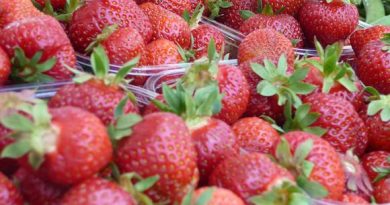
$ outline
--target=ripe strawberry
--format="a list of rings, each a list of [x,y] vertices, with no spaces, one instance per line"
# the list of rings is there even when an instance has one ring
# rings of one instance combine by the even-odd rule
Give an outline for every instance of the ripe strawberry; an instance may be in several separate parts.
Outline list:
[[[6,84],[6,83],[8,80],[9,76],[11,73],[11,63],[9,58],[7,54],[1,47],[0,50],[0,86]]]
[[[384,172],[379,172],[382,170],[386,170],[386,169],[390,170],[390,160],[389,162],[390,156],[390,152],[380,151],[376,151],[366,154],[362,159],[362,164],[366,171],[371,181],[378,181],[378,179],[386,177],[386,173]]]
[[[205,187],[203,188],[197,189],[194,194],[192,201],[193,203],[191,204],[194,204],[207,194],[211,194],[210,198],[207,203],[203,204],[206,205],[245,205],[244,201],[232,192],[229,190],[223,188],[211,187]]]
[[[191,11],[192,9],[191,1],[189,0],[137,0],[138,5],[139,4],[142,4],[148,2],[150,2],[160,6],[165,9],[170,11],[180,16],[182,16],[185,10],[186,11]]]
[[[9,205],[22,205],[24,204],[22,196],[20,194],[17,189],[7,177],[0,172],[0,204]]]
[[[390,42],[387,40],[390,36],[390,35],[386,35],[382,42],[381,40],[373,41],[368,43],[360,50],[359,55],[360,56],[357,61],[357,67],[356,71],[357,75],[362,82],[366,85],[375,87],[378,91],[385,95],[390,94],[390,75],[389,64],[390,54],[388,51],[388,46]]]
[[[215,27],[214,27],[210,25],[204,24],[195,28],[191,31],[194,41],[192,49],[195,51],[195,59],[199,59],[202,57],[207,56],[207,49],[210,41],[212,38],[215,42],[216,47],[216,51],[219,53],[221,52],[225,45],[225,39],[224,34]]]
[[[373,195],[375,199],[376,203],[381,204],[390,203],[390,177],[389,177],[380,181],[374,185],[374,190]]]
[[[72,73],[64,66],[66,65],[74,67],[76,62],[75,53],[71,44],[60,24],[53,17],[47,16],[43,16],[39,17],[29,18],[7,25],[0,34],[0,45],[6,52],[10,58],[13,58],[12,63],[16,73],[14,77],[21,78],[25,81],[31,82],[32,81],[49,81],[54,79],[59,80],[71,79]],[[40,60],[37,63],[36,59]]]
[[[118,65],[122,65],[136,57],[142,55],[145,49],[145,45],[144,41],[142,37],[137,30],[130,27],[121,28],[117,28],[117,26],[109,26],[103,30],[102,34],[98,35],[96,39],[87,49],[88,51],[92,51],[97,45],[101,45],[107,53],[110,63]]]
[[[262,0],[262,5],[270,4],[275,11],[282,11],[282,13],[283,13],[295,16],[299,11],[305,2],[305,0]]]
[[[151,23],[145,14],[133,0],[97,0],[95,1],[88,1],[81,7],[74,12],[69,27],[69,36],[75,48],[78,52],[84,53],[89,44],[102,32],[105,27],[116,24],[121,28],[131,27],[137,30],[142,36],[146,44],[151,40],[153,32]]]
[[[31,0],[14,0],[10,1],[2,1],[0,12],[0,29],[2,29],[7,25],[13,22],[21,20],[35,17],[39,16],[43,16],[44,14],[34,7]]]
[[[50,3],[54,10],[64,10],[67,3],[67,0],[50,0]],[[48,0],[35,0],[41,7],[45,7],[46,1]]]
[[[210,180],[210,184],[230,190],[246,201],[249,205],[250,198],[256,195],[260,195],[272,190],[273,188],[282,187],[283,182],[289,182],[294,180],[294,178],[289,172],[272,161],[265,155],[257,153],[250,153],[252,154],[247,154],[229,158],[220,163],[211,176]]]
[[[279,138],[279,134],[269,123],[257,117],[249,117],[247,118],[243,118],[238,121],[234,123],[232,127],[237,137],[240,147],[249,152],[255,152],[267,154],[270,154],[271,149],[274,147]]]
[[[368,139],[367,134],[367,129],[364,125],[363,121],[355,110],[352,104],[345,100],[339,97],[325,94],[323,93],[314,93],[304,99],[304,102],[310,104],[312,112],[316,112],[321,115],[313,125],[327,129],[326,134],[322,138],[328,141],[337,151],[345,153],[348,150],[353,148],[355,153],[358,155],[362,155],[367,146]]]
[[[327,192],[321,193],[322,197],[326,195],[326,199],[335,200],[341,200],[342,198],[345,187],[345,176],[341,161],[336,151],[329,143],[315,135],[299,131],[294,131],[283,135],[278,144],[275,148],[274,155],[283,166],[291,168],[293,172],[299,174],[298,181],[298,185],[300,180],[305,179],[311,182],[311,186],[307,187],[308,188],[318,189],[318,184],[327,190]],[[312,168],[306,171],[302,164],[311,164]],[[314,188],[313,182],[317,184]]]
[[[173,114],[167,113],[155,113],[144,116],[142,121],[134,126],[130,136],[124,138],[119,142],[115,160],[119,168],[122,173],[135,172],[144,177],[159,175],[161,178],[152,188],[145,193],[156,203],[166,201],[170,203],[181,200],[191,187],[196,185],[198,181],[198,170],[196,164],[196,151],[191,141],[191,137],[188,129],[184,121],[179,117]]]
[[[247,35],[254,31],[258,29],[273,29],[284,35],[286,37],[292,42],[296,42],[295,43],[294,47],[303,48],[304,44],[304,38],[302,30],[298,21],[293,17],[289,15],[285,14],[280,14],[274,15],[272,8],[270,8],[268,4],[267,6],[261,14],[256,14],[249,12],[245,12],[251,15],[245,16],[245,20],[238,30],[245,35]]]
[[[75,79],[76,84],[71,84],[61,87],[54,96],[50,99],[49,104],[52,107],[72,106],[81,108],[93,113],[102,120],[103,123],[107,125],[113,121],[114,117],[114,111],[119,102],[123,99],[131,96],[131,93],[127,91],[124,87],[127,83],[123,85],[123,79],[131,69],[138,62],[137,58],[125,64],[116,75],[108,74],[109,70],[109,61],[102,47],[97,47],[92,55],[91,60],[93,61],[92,66],[96,76],[89,75],[85,73],[79,73],[79,77]],[[135,113],[139,112],[134,99],[126,103],[125,108],[125,113]]]
[[[133,205],[137,204],[133,197],[119,186],[116,184],[105,179],[95,177],[87,180],[73,187],[66,193],[61,201],[61,205],[77,205],[81,204],[85,205],[106,204],[114,204]]]
[[[163,8],[159,6],[152,3],[145,3],[139,6],[145,13],[149,18],[152,25],[153,31],[153,35],[152,37],[154,41],[160,38],[164,38],[173,42],[174,42],[184,48],[189,48],[191,43],[191,32],[189,26],[182,17]]]
[[[327,45],[335,43],[335,42],[344,40],[354,31],[357,26],[359,17],[358,11],[355,5],[338,1],[306,1],[300,10],[298,19],[301,25],[305,35],[309,43],[313,43],[314,37],[316,37],[323,46]]]
[[[17,160],[8,158],[1,158],[0,161],[0,172],[8,176],[10,176],[17,170],[19,165],[18,164]],[[8,137],[8,134],[11,132],[3,126],[0,125],[0,152],[8,145],[13,143],[15,141],[10,137]]]
[[[141,59],[140,64],[140,65],[144,66],[159,65],[170,64],[174,64],[179,63],[183,61],[182,57],[179,52],[179,49],[177,45],[171,41],[162,38],[157,40],[153,41],[146,46],[145,51]]]
[[[384,33],[390,32],[390,27],[388,26],[377,25],[366,29],[357,30],[351,34],[350,38],[350,42],[353,49],[357,57],[359,54],[362,48],[368,43],[374,40],[380,40],[384,35]]]
[[[349,204],[354,204],[365,205],[369,205],[370,203],[363,198],[356,194],[351,193],[348,193],[344,194],[342,199],[341,202]]]
[[[287,56],[287,60],[288,64],[293,65],[294,59],[294,54],[292,45],[290,41],[286,37],[274,30],[268,29],[259,29],[249,34],[245,38],[241,43],[238,49],[238,61],[240,64],[260,56],[271,61],[278,61],[281,55],[284,54]]]
[[[238,29],[244,21],[245,20],[241,18],[240,13],[241,10],[248,10],[254,12],[256,11],[258,6],[256,0],[233,0],[225,1],[225,3],[219,3],[222,1],[211,0],[207,0],[206,6],[211,13],[211,18],[215,18],[216,16],[216,20],[224,24],[233,28],[234,29]]]
[[[59,204],[60,199],[67,190],[67,187],[63,187],[49,182],[41,179],[25,169],[21,168],[14,175],[17,181],[19,188],[24,199],[31,205],[40,205],[44,204],[51,205]]]

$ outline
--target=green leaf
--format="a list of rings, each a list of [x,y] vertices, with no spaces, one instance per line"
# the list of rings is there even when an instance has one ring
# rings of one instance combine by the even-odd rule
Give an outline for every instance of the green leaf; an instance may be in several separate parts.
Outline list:
[[[194,190],[192,187],[189,192],[185,195],[181,203],[181,205],[191,205],[191,203],[193,196]]]
[[[121,99],[121,100],[117,105],[114,111],[114,118],[117,119],[124,114],[124,109],[129,99],[128,100],[128,96],[126,96]]]
[[[36,170],[41,166],[44,161],[44,157],[41,155],[34,152],[30,152],[28,156],[28,160],[30,165],[32,166],[34,170]]]
[[[295,151],[294,156],[294,162],[299,165],[301,165],[305,160],[307,158],[313,147],[313,141],[312,139],[308,139],[302,143],[300,143]]]
[[[278,62],[277,69],[280,74],[286,74],[287,72],[288,67],[287,62],[286,56],[283,54],[282,54],[279,59]]]
[[[249,10],[241,10],[239,11],[241,18],[244,18],[242,19],[247,20],[256,14]]]
[[[317,87],[313,85],[308,83],[300,82],[296,82],[292,84],[290,84],[289,88],[297,94],[306,95],[312,93],[316,88]]]
[[[297,82],[301,81],[305,79],[309,71],[309,68],[299,68],[297,69],[296,69],[294,73],[290,76],[289,81],[292,82]]]
[[[278,91],[275,86],[270,83],[270,82],[264,80],[260,82],[257,87],[257,91],[260,95],[269,97],[270,96],[274,96]]]
[[[312,162],[305,160],[301,163],[301,168],[302,172],[305,177],[310,177],[311,174],[314,167],[314,164]]]
[[[285,138],[281,138],[281,139],[278,145],[277,144],[276,153],[276,157],[283,166],[287,166],[291,164],[291,160],[293,159],[291,152],[290,146],[288,142]]]
[[[209,202],[212,198],[213,192],[214,192],[214,188],[209,188],[205,190],[200,196],[196,202],[196,204],[194,205],[205,205],[209,203]]]
[[[123,81],[123,80],[129,73],[138,63],[140,59],[140,56],[137,56],[123,65],[115,76],[115,78],[113,82],[114,84],[118,84]]]
[[[382,25],[389,26],[390,24],[390,15],[386,15],[388,16],[384,16],[372,22],[371,21],[371,25]]]
[[[137,191],[139,192],[143,192],[149,189],[153,186],[154,186],[156,182],[161,178],[157,175],[158,176],[149,177],[145,179],[140,181],[134,186]]]
[[[51,121],[51,116],[49,112],[48,107],[46,103],[38,103],[34,105],[32,110],[32,114],[35,124],[40,125],[49,125]]]
[[[381,0],[363,0],[363,4],[366,12],[366,22],[371,23],[385,16],[385,12],[383,4]]]
[[[29,142],[27,139],[24,139],[17,141],[5,147],[2,152],[1,155],[2,158],[11,158],[16,159],[21,157],[28,153],[31,149],[31,147]]]
[[[379,100],[375,100],[377,101],[372,101],[369,105],[367,110],[367,114],[371,116],[377,114],[383,107],[383,102]]]
[[[0,120],[3,126],[9,129],[16,131],[28,132],[32,130],[34,127],[33,122],[32,124],[31,120],[20,114],[16,113],[2,118]]]
[[[45,72],[51,70],[56,63],[57,61],[58,60],[54,57],[51,58],[40,64],[37,64],[36,67],[38,70],[38,72]]]
[[[92,69],[94,73],[97,78],[102,79],[108,74],[109,70],[109,60],[103,47],[99,45],[100,46],[95,47],[92,54],[91,55],[91,63]]]
[[[259,76],[264,79],[271,79],[271,77],[268,73],[264,66],[261,65],[256,63],[251,63],[251,67],[254,72]]]
[[[316,135],[320,137],[326,134],[327,133],[327,129],[325,129],[321,127],[305,127],[307,128],[303,128],[302,130],[309,133]]]
[[[327,196],[328,196],[328,191],[325,187],[320,184],[316,182],[311,181],[305,177],[303,176],[298,176],[297,180],[297,184],[308,193],[311,197],[319,199],[323,198]]]
[[[130,128],[135,125],[142,121],[142,117],[140,115],[136,114],[129,114],[121,116],[120,116],[117,121],[116,126],[117,129],[125,129]]]

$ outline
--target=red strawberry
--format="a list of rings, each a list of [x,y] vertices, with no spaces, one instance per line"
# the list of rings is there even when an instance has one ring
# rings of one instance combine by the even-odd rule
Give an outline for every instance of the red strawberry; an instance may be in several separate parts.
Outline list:
[[[158,5],[165,9],[177,14],[177,15],[182,16],[185,10],[186,11],[191,11],[192,9],[191,1],[189,0],[137,0],[137,3],[140,4],[148,2],[150,2]]]
[[[55,95],[50,99],[49,104],[52,107],[72,106],[81,108],[93,113],[102,120],[103,123],[107,125],[114,121],[114,110],[121,100],[129,97],[129,92],[123,88],[127,83],[123,85],[123,79],[130,70],[137,63],[137,59],[126,64],[125,64],[115,76],[108,74],[109,68],[109,62],[103,48],[98,46],[94,51],[91,58],[93,62],[92,65],[96,76],[80,73],[81,82],[75,79],[76,83],[67,85],[60,88]],[[128,101],[125,105],[125,113],[137,113],[138,109],[135,103],[137,102]]]
[[[340,152],[345,152],[348,150],[353,148],[355,153],[359,155],[363,154],[366,148],[368,139],[367,136],[367,129],[364,125],[363,121],[355,110],[352,104],[342,98],[321,93],[315,93],[305,98],[303,101],[311,106],[311,112],[316,112],[321,115],[313,125],[327,129],[326,134],[322,138],[326,140]]]
[[[50,3],[55,10],[62,10],[64,9],[66,4],[67,4],[67,0],[50,0]],[[45,6],[47,0],[35,0],[37,3],[43,7]]]
[[[59,202],[64,193],[66,192],[67,188],[49,182],[41,179],[30,172],[22,168],[20,168],[15,175],[21,193],[26,201],[27,202],[32,205],[43,205],[41,204],[50,205],[54,205],[59,204]]]
[[[247,154],[229,158],[220,163],[211,176],[210,180],[210,184],[230,190],[246,201],[249,204],[250,197],[262,194],[272,190],[275,187],[282,186],[283,182],[287,182],[295,180],[289,172],[272,161],[265,155],[257,153],[250,153],[252,154]]]
[[[386,95],[390,93],[390,75],[389,64],[390,54],[388,51],[388,46],[389,44],[387,39],[390,35],[385,35],[385,39],[382,41],[378,40],[367,43],[360,51],[358,56],[362,56],[357,59],[357,75],[362,82],[366,85],[375,87],[378,91]]]
[[[62,80],[71,78],[72,74],[65,66],[66,65],[74,67],[76,62],[75,54],[70,42],[60,24],[53,17],[47,16],[43,16],[39,17],[29,18],[7,25],[0,34],[0,45],[7,53],[13,59],[12,63],[17,72],[15,77],[21,78],[26,81],[47,81],[52,79]],[[39,62],[34,61],[38,58]]]
[[[370,203],[363,198],[356,194],[351,193],[348,193],[344,194],[342,199],[341,202],[349,204],[354,204],[365,205],[369,205]]]
[[[240,45],[238,49],[238,60],[240,64],[257,57],[263,57],[263,59],[267,59],[273,61],[278,61],[281,55],[285,54],[287,57],[288,64],[292,65],[294,61],[294,54],[292,45],[290,41],[286,37],[279,33],[274,30],[268,29],[259,29],[247,35]]]
[[[279,162],[285,166],[292,168],[293,172],[305,177],[312,182],[318,183],[324,187],[328,191],[325,199],[336,200],[341,200],[345,186],[345,176],[341,161],[336,151],[329,143],[315,135],[299,131],[294,131],[283,135],[278,145],[275,149],[275,156],[279,161]],[[303,162],[301,161],[303,160],[313,165],[311,172],[307,173],[304,168],[299,168]],[[305,152],[306,156],[300,156],[301,158],[296,156],[301,155]]]
[[[151,39],[153,33],[152,26],[148,18],[133,0],[98,0],[94,1],[87,1],[84,5],[74,12],[69,27],[69,36],[75,48],[78,52],[84,53],[87,47],[102,31],[105,27],[116,24],[121,28],[131,27],[137,30],[142,36],[145,42],[148,43]]]
[[[11,73],[11,65],[10,60],[7,54],[1,47],[0,49],[0,86],[5,84],[8,80],[9,76]]]
[[[145,3],[139,6],[145,13],[149,18],[152,25],[153,31],[153,41],[160,38],[164,38],[173,42],[174,42],[184,48],[189,48],[191,43],[191,32],[189,26],[182,17],[163,8],[159,6],[152,3]]]
[[[270,4],[275,11],[282,11],[282,13],[284,13],[295,16],[299,11],[305,2],[305,0],[262,0],[262,5]]]
[[[31,0],[9,0],[11,1],[6,1],[2,2],[0,12],[0,29],[4,28],[7,25],[13,22],[21,20],[44,15],[43,13],[42,13],[34,7]]]
[[[102,34],[98,35],[95,41],[89,46],[87,50],[92,51],[93,48],[100,44],[105,50],[108,56],[110,63],[118,65],[122,65],[136,57],[142,55],[145,49],[145,45],[144,41],[142,37],[137,30],[130,27],[122,28],[117,28],[117,26],[110,26],[103,30]]]
[[[244,20],[240,15],[240,11],[243,10],[248,10],[254,12],[255,12],[258,6],[256,0],[233,0],[225,1],[225,3],[219,3],[222,1],[208,0],[207,0],[205,4],[208,9],[211,13],[211,18],[217,17],[216,20],[224,24],[233,28],[234,29],[238,29],[244,21]]]
[[[229,190],[221,188],[213,187],[205,187],[196,190],[193,197],[193,202],[196,202],[201,199],[201,197],[208,193],[209,192],[211,192],[211,197],[208,202],[203,205],[245,205],[244,201],[232,192]]]
[[[122,173],[135,172],[144,177],[159,175],[160,179],[146,194],[152,198],[155,203],[169,200],[171,204],[176,201],[180,201],[192,186],[196,185],[198,181],[198,170],[196,164],[196,151],[191,141],[191,137],[185,122],[179,117],[173,114],[167,113],[153,113],[144,117],[142,121],[134,126],[132,133],[129,137],[123,138],[119,143],[116,153],[116,162]]]
[[[373,195],[375,199],[376,203],[381,204],[390,203],[390,177],[389,177],[380,181],[374,185],[374,190]]]
[[[374,40],[380,40],[384,35],[384,33],[390,32],[390,27],[388,26],[377,25],[366,29],[356,30],[350,37],[350,42],[353,49],[356,55],[357,56],[358,56],[362,48],[368,43]]]
[[[293,46],[301,49],[304,45],[304,38],[302,30],[298,21],[293,17],[289,15],[285,14],[274,15],[271,7],[270,9],[268,5],[268,10],[264,9],[263,13],[259,14],[249,13],[252,15],[245,17],[246,19],[240,27],[239,29],[245,36],[252,32],[258,29],[273,29],[279,32],[289,39],[291,42],[295,42],[297,43]]]
[[[267,154],[270,154],[271,149],[274,147],[279,138],[278,132],[267,122],[257,117],[250,117],[246,118],[243,118],[236,122],[232,127],[237,136],[238,142],[241,148],[242,148],[249,152],[255,152]]]
[[[0,204],[9,205],[22,205],[24,204],[22,196],[20,194],[17,189],[7,177],[0,172]]]
[[[105,179],[97,178],[91,178],[73,187],[66,193],[61,201],[61,205],[77,205],[81,204],[85,205],[106,204],[114,204],[133,205],[137,204],[133,197],[119,186],[116,184]]]
[[[177,45],[171,41],[162,38],[157,40],[153,41],[147,45],[144,53],[141,59],[140,64],[140,65],[144,66],[153,65],[176,64],[179,63],[183,61],[182,57],[179,52],[179,49]]]
[[[10,176],[16,171],[19,165],[18,164],[17,160],[12,159],[8,158],[1,158],[0,161],[0,172],[4,173],[5,175]],[[7,136],[11,132],[7,129],[3,127],[5,126],[0,125],[0,152],[8,145],[13,143],[14,141],[12,138]]]
[[[335,43],[335,42],[344,40],[354,31],[357,26],[359,17],[358,11],[355,5],[338,1],[333,1],[329,3],[326,1],[306,1],[300,10],[298,19],[301,25],[305,35],[307,39],[312,44],[315,36],[323,46],[327,45]]]
[[[214,27],[210,25],[204,24],[195,28],[191,31],[194,41],[192,49],[195,51],[195,59],[198,59],[202,57],[207,56],[207,50],[209,43],[211,39],[214,39],[216,48],[216,50],[219,54],[221,52],[225,45],[225,39],[224,34],[215,27]]]
[[[382,169],[384,170],[389,169],[390,171],[390,160],[389,162],[390,156],[390,152],[380,151],[376,151],[366,154],[362,159],[362,164],[366,171],[371,181],[375,181],[378,177],[382,178],[387,176],[383,173],[385,175],[380,175],[381,173],[378,173],[378,169]]]

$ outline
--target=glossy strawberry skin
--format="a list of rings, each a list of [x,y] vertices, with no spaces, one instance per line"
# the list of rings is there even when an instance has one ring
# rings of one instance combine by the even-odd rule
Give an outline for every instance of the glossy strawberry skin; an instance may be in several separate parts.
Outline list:
[[[314,41],[314,35],[322,45],[329,45],[336,42],[341,40],[345,40],[355,29],[357,27],[359,15],[356,6],[352,4],[346,4],[342,2],[337,2],[327,3],[324,1],[316,2],[318,1],[306,1],[300,10],[298,19],[301,24],[303,30],[308,42],[313,43]]]
[[[225,38],[223,33],[216,28],[210,25],[204,24],[203,24],[192,30],[191,32],[194,39],[193,49],[196,51],[195,56],[196,60],[202,57],[207,56],[207,50],[210,40],[213,39],[215,43],[216,49],[217,52],[220,53],[222,49],[225,45]]]
[[[350,42],[353,49],[357,57],[364,46],[365,45],[371,41],[376,40],[380,40],[383,36],[384,33],[390,32],[390,26],[386,26],[378,25],[366,29],[356,30],[350,37]]]
[[[191,41],[191,32],[188,23],[180,16],[152,3],[145,3],[140,5],[140,7],[145,13],[148,16],[153,28],[153,35],[152,39],[156,40],[160,38],[164,38],[173,42],[174,42],[184,48],[189,48]]]
[[[180,16],[182,16],[185,10],[190,11],[192,10],[191,0],[137,0],[137,3],[140,4],[148,2],[150,2],[158,5],[165,9],[166,9]]]
[[[323,185],[328,191],[328,195],[325,199],[336,200],[341,200],[345,186],[345,176],[341,161],[337,152],[329,143],[315,135],[299,131],[294,131],[283,135],[282,137],[284,137],[290,145],[291,153],[293,154],[299,145],[307,140],[313,140],[313,146],[311,151],[306,159],[314,164],[314,167],[309,177],[309,180],[317,182]]]
[[[245,205],[244,201],[232,192],[229,190],[221,188],[213,187],[205,187],[196,190],[192,201],[195,203],[206,190],[211,189],[213,190],[211,199],[209,200],[207,204],[218,205]]]
[[[369,205],[370,203],[358,195],[351,193],[347,193],[343,195],[342,202],[350,204]]]
[[[9,205],[22,205],[24,204],[23,199],[21,195],[17,189],[7,177],[0,172],[0,204]]]
[[[165,39],[159,39],[154,41],[153,41],[147,45],[144,53],[141,59],[140,64],[142,66],[162,65],[167,64],[176,64],[182,62],[183,60],[178,50],[179,49],[177,45],[173,42]]]
[[[207,120],[206,125],[199,128],[191,129],[190,130],[193,142],[197,151],[198,161],[198,166],[200,174],[200,184],[207,184],[209,176],[219,163],[228,158],[235,156],[239,154],[239,146],[237,142],[236,136],[234,132],[231,127],[224,122],[216,119],[211,118]]]
[[[49,102],[50,107],[57,108],[59,107],[70,106],[78,107],[86,110],[94,114],[101,119],[104,124],[107,125],[113,122],[114,116],[114,111],[118,104],[126,95],[125,91],[118,86],[105,85],[103,81],[95,79],[93,79],[81,84],[72,84],[61,87],[57,92],[56,95],[51,98]],[[125,107],[125,113],[138,113],[138,107],[130,101],[128,101]]]
[[[390,152],[382,151],[374,151],[364,155],[364,157],[362,159],[362,164],[368,175],[371,181],[374,181],[378,174],[379,173],[375,172],[374,168],[390,168],[390,162],[387,160],[390,156]]]
[[[24,199],[31,205],[58,205],[61,198],[68,188],[57,185],[41,179],[33,174],[32,172],[25,170],[27,169],[20,168],[14,175],[18,182],[19,188]]]
[[[0,50],[0,86],[6,84],[6,83],[8,80],[8,78],[11,73],[11,63],[9,58],[7,54],[1,47]]]
[[[131,195],[116,184],[105,179],[95,177],[87,180],[71,188],[65,195],[61,201],[61,205],[74,205],[83,204],[87,205],[102,204],[114,204],[133,205],[137,204],[135,200]]]
[[[376,203],[381,204],[381,203],[385,204],[386,203],[390,203],[390,177],[388,177],[384,179],[375,184],[374,187],[373,195],[376,201]]]
[[[215,19],[218,21],[224,24],[233,28],[233,29],[237,29],[241,26],[244,21],[243,17],[242,19],[239,12],[242,10],[249,10],[253,12],[255,12],[257,8],[257,1],[255,0],[232,0],[228,2],[231,2],[232,6],[228,8],[224,9],[222,8],[220,11],[219,16]]]
[[[10,176],[18,169],[19,165],[17,160],[16,159],[6,158],[0,158],[0,172],[8,176]],[[10,130],[1,125],[0,126],[0,154],[4,148],[14,142],[14,139],[8,136],[10,134]]]
[[[243,118],[236,122],[232,127],[237,137],[240,147],[249,152],[254,152],[266,154],[270,154],[272,149],[275,145],[279,138],[278,132],[267,122],[257,117],[246,117],[248,118]]]
[[[327,130],[327,133],[321,138],[326,140],[338,151],[344,153],[354,147],[354,152],[358,155],[362,155],[366,149],[368,140],[367,134],[367,130],[362,119],[361,119],[351,103],[339,97],[322,93],[314,93],[305,98],[303,101],[311,106],[311,112],[316,112],[322,115],[313,124],[313,126],[319,126]]]
[[[260,56],[264,59],[266,58],[272,61],[276,61],[277,62],[281,55],[285,53],[288,63],[292,65],[294,61],[294,54],[292,44],[286,37],[274,30],[270,29],[259,29],[246,36],[246,37],[242,42],[239,47],[238,52],[238,61],[240,64]]]
[[[91,113],[76,107],[63,107],[49,110],[52,117],[52,125],[58,129],[57,136],[52,136],[56,141],[56,146],[44,155],[44,161],[38,170],[34,170],[27,161],[27,157],[20,160],[23,167],[30,171],[34,171],[38,176],[50,182],[65,186],[78,183],[94,175],[108,164],[112,158],[112,145],[106,129],[101,120]]]
[[[248,19],[241,25],[239,30],[245,35],[247,35],[252,32],[258,29],[273,29],[279,32],[289,39],[290,41],[294,40],[298,40],[298,44],[294,47],[303,48],[304,44],[304,38],[302,30],[298,21],[293,17],[289,15],[285,14],[276,15],[272,16],[258,14]]]
[[[30,18],[10,24],[4,28],[0,34],[0,45],[6,52],[10,58],[14,58],[14,48],[18,47],[22,48],[28,58],[32,58],[37,52],[42,51],[41,63],[53,57],[56,57],[56,63],[53,68],[45,72],[44,73],[58,80],[64,80],[69,79],[74,75],[63,65],[67,65],[71,67],[75,67],[76,61],[75,53],[71,44],[62,27],[53,17],[46,16]]]
[[[195,147],[192,143],[189,131],[184,121],[179,117],[170,113],[154,113],[143,117],[143,121],[134,126],[132,135],[120,141],[116,154],[116,163],[122,173],[132,172],[136,172],[144,177],[159,175],[160,179],[152,188],[146,192],[155,202],[161,202],[167,200],[173,201],[180,201],[193,185],[197,184],[199,177],[199,173],[197,167],[197,160]]]
[[[18,21],[24,19],[40,16],[43,16],[44,14],[34,7],[31,0],[21,0],[17,1],[2,1],[0,12],[0,29],[4,28],[7,25],[13,22]]]
[[[295,16],[299,11],[299,10],[303,5],[305,1],[306,0],[262,0],[262,5],[270,4],[274,11],[279,11],[283,9],[282,13],[291,15]]]
[[[119,25],[120,28],[131,27],[137,30],[142,36],[145,43],[148,43],[151,39],[153,33],[152,26],[148,18],[133,0],[97,0],[95,1],[88,1],[73,14],[69,27],[69,36],[75,48],[78,52],[84,53],[87,47],[105,27],[115,24]]]
[[[130,27],[124,28],[119,28],[106,39],[101,43],[105,50],[109,59],[109,63],[114,64],[121,65],[129,61],[138,56],[142,55],[145,49],[145,45],[144,41],[142,37],[137,30]]]
[[[252,153],[250,154],[240,155],[236,157],[228,158],[217,166],[210,178],[210,184],[230,190],[236,194],[241,198],[247,201],[250,197],[262,194],[264,192],[271,189],[272,187],[281,182],[281,180],[294,180],[293,176],[285,169],[273,162],[265,155],[257,153]]]
[[[357,68],[356,73],[359,78],[365,85],[374,87],[380,92],[385,95],[390,94],[390,68],[389,70],[390,64],[390,53],[381,49],[386,45],[380,41],[372,41],[364,46],[360,52],[359,56],[357,63]]]
[[[228,65],[220,65],[219,70],[217,75],[217,79],[219,87],[220,92],[224,95],[222,101],[222,108],[220,113],[214,116],[214,117],[224,121],[229,124],[233,124],[235,122],[243,115],[246,110],[249,100],[249,87],[247,82],[244,76],[240,70],[234,66]]]

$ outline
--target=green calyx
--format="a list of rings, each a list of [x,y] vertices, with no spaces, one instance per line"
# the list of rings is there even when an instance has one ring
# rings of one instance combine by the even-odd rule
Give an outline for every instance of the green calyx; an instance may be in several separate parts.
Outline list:
[[[55,79],[43,73],[48,71],[53,68],[56,63],[56,58],[51,58],[43,62],[40,62],[43,54],[42,50],[38,52],[30,59],[26,56],[24,50],[17,46],[14,50],[14,56],[11,61],[12,63],[12,70],[11,77],[18,81],[27,82],[51,82]]]
[[[371,94],[373,95],[370,98],[371,101],[368,106],[367,111],[367,113],[370,117],[379,113],[380,117],[383,122],[388,122],[390,119],[390,95],[382,95],[376,90],[372,87],[366,87],[365,90]]]
[[[180,54],[182,59],[184,60],[182,61],[187,63],[190,62],[195,59],[196,50],[194,50],[194,38],[192,34],[191,35],[191,40],[190,49],[187,49],[189,50],[182,48],[178,43],[177,45],[179,54]]]
[[[195,202],[196,203],[192,203],[193,197],[194,189],[191,189],[186,195],[183,199],[180,205],[207,205],[212,198],[213,194],[215,190],[214,186],[209,188],[206,188],[206,190],[202,192],[202,193],[199,197]]]
[[[359,5],[361,4],[361,0],[344,0],[342,1],[346,4],[350,4]],[[327,3],[331,3],[334,1],[332,0],[326,0]]]
[[[390,177],[390,167],[375,167],[374,170],[378,175],[374,180],[373,182],[377,182],[383,179],[388,177],[389,175]],[[388,156],[387,161],[390,165],[390,157],[389,158]]]
[[[315,122],[316,122],[320,115],[319,113],[310,112],[310,105],[306,104],[301,104],[296,110],[293,117],[293,115],[292,110],[290,105],[286,105],[284,108],[284,113],[286,120],[283,126],[283,129],[287,132],[296,130],[300,130],[306,132],[314,134],[318,136],[323,136],[327,131],[327,130],[321,127],[314,126],[314,127],[310,126]]]
[[[278,98],[278,105],[282,106],[286,104],[288,100],[291,100],[292,105],[297,108],[302,104],[302,102],[298,95],[306,95],[312,92],[316,88],[313,85],[303,82],[309,70],[310,69],[304,68],[297,68],[292,75],[287,75],[287,63],[286,58],[283,54],[280,58],[277,66],[270,61],[268,59],[264,60],[264,65],[256,64],[251,64],[252,70],[263,79],[257,86],[257,91],[260,95],[268,97],[275,96],[275,94]]]
[[[382,48],[383,51],[390,52],[390,33],[385,33],[384,35],[383,33],[383,38],[380,40],[385,44]]]
[[[309,139],[299,144],[294,153],[294,154],[291,153],[291,149],[290,145],[286,139],[282,138],[276,149],[276,158],[281,165],[286,168],[292,173],[297,176],[297,182],[298,186],[302,188],[306,193],[312,197],[317,198],[322,198],[327,196],[328,192],[322,185],[316,182],[308,180],[315,165],[311,162],[306,159],[310,153],[313,147],[313,140]]]
[[[144,178],[138,174],[133,172],[129,173],[127,173],[120,176],[118,180],[121,187],[126,191],[131,194],[140,205],[154,205],[154,203],[146,194],[142,193],[151,188],[157,183],[160,178],[157,174],[157,176],[153,176],[146,178]],[[133,183],[134,181],[138,181],[134,184]]]
[[[83,5],[84,1],[85,0],[66,0],[66,4],[64,9],[59,10],[55,10],[52,5],[51,0],[45,0],[45,4],[46,5],[42,6],[34,0],[32,0],[33,3],[35,7],[41,11],[46,14],[54,17],[59,21],[65,22],[69,22],[70,21],[74,11],[75,11]]]
[[[58,128],[51,124],[51,116],[49,113],[47,105],[44,101],[39,101],[34,104],[32,103],[25,103],[15,109],[19,111],[4,117],[0,121],[2,125],[12,131],[11,137],[15,138],[15,142],[4,148],[1,154],[1,157],[17,159],[27,154],[29,162],[33,168],[38,169],[43,162],[45,153],[55,151],[56,147],[56,139],[59,132]],[[31,119],[19,113],[21,112],[25,113],[32,118]]]
[[[96,47],[105,40],[111,35],[118,29],[118,25],[117,24],[113,24],[113,25],[108,26],[103,29],[102,33],[97,36],[94,41],[89,44],[89,46],[84,50],[88,53],[91,53],[95,47]]]
[[[219,16],[220,11],[221,9],[225,9],[230,7],[234,4],[227,0],[208,0],[206,5],[208,9],[210,12],[210,18],[213,19]]]
[[[194,11],[193,11],[191,15],[187,10],[183,12],[183,17],[186,21],[190,27],[191,29],[191,30],[197,27],[198,27],[199,23],[200,22],[205,9],[205,7],[201,5],[203,4],[198,4]]]

